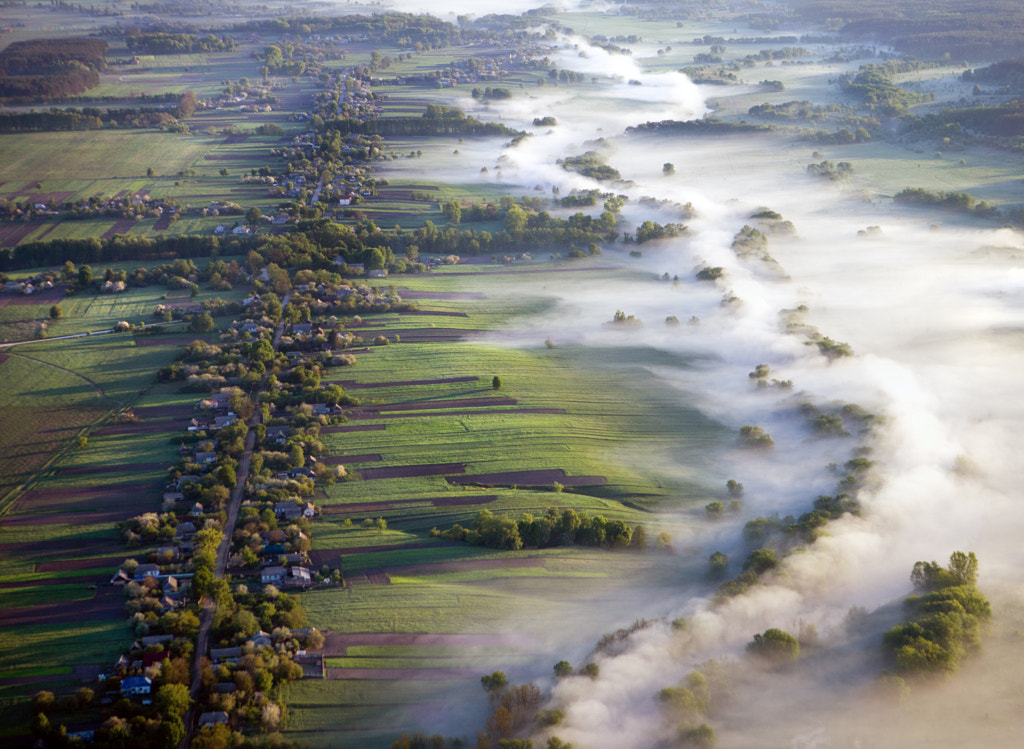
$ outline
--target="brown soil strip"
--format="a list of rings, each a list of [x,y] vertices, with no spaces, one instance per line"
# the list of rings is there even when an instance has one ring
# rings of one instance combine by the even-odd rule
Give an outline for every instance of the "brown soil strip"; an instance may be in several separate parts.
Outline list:
[[[602,476],[567,476],[562,469],[548,469],[543,470],[508,472],[447,477],[448,482],[455,484],[471,483],[475,484],[508,486],[512,485],[525,486],[539,486],[550,485],[557,482],[565,486],[577,486],[602,485],[607,483],[607,479]]]
[[[358,383],[351,381],[339,381],[339,383],[345,390],[354,389],[373,389],[380,388],[447,384],[477,382],[480,377],[472,376],[458,377],[425,380],[397,381],[377,383]]]
[[[19,242],[38,228],[42,224],[38,222],[29,222],[31,223],[20,224],[16,225],[6,233],[6,235],[0,238],[0,242],[3,246],[12,247],[16,246]]]
[[[392,339],[398,334],[403,342],[452,342],[462,340],[470,336],[484,332],[480,330],[470,329],[428,328],[415,328],[411,329],[390,329],[360,330],[360,335],[365,338],[371,336],[384,335]],[[494,334],[498,331],[490,331]]]
[[[72,475],[87,475],[109,473],[127,473],[139,471],[146,471],[164,469],[168,467],[168,463],[135,463],[133,464],[122,464],[91,466],[76,466],[61,468],[56,471],[56,474],[61,476]]]
[[[76,538],[72,541],[60,538],[41,541],[14,543],[7,543],[0,546],[0,559],[34,559],[45,560],[39,563],[59,562],[68,555],[84,556],[91,555],[95,557],[108,556],[113,559],[117,559],[119,564],[126,556],[123,546],[114,537],[108,538]],[[86,569],[99,563],[94,560],[88,560],[89,563],[81,568]]]
[[[135,342],[136,346],[164,346],[171,345],[184,347],[196,340],[206,341],[206,336],[181,336],[183,335],[173,336],[157,334],[136,337]]]
[[[360,474],[364,480],[368,480],[436,476],[450,474],[460,474],[465,472],[465,463],[448,463],[446,464],[432,464],[361,469]]]
[[[379,424],[373,424],[369,425],[349,425],[326,427],[320,429],[321,434],[344,433],[371,431],[385,431],[385,425]]]
[[[118,555],[85,559],[63,560],[37,563],[34,570],[39,573],[74,571],[96,568],[106,568],[112,572],[130,555],[126,552]],[[0,612],[0,618],[2,618],[2,612]]]
[[[170,227],[173,214],[165,212],[154,224],[153,229],[157,231],[165,231]]]
[[[99,590],[95,597],[89,600],[72,602],[67,601],[21,608],[16,608],[0,611],[0,626],[4,627],[30,625],[38,625],[92,621],[123,618],[123,597],[120,590],[108,590]]]
[[[126,234],[136,223],[135,219],[127,220],[122,219],[117,221],[114,226],[107,230],[100,238],[104,240],[111,239],[117,234]]]
[[[13,305],[39,305],[56,303],[62,300],[65,295],[65,287],[61,286],[34,293],[30,295],[14,295],[10,303]]]
[[[194,408],[192,404],[184,404],[182,405],[160,406],[134,407],[132,410],[139,418],[150,418],[154,419],[165,418],[191,418]]]
[[[518,401],[512,398],[492,397],[452,399],[392,404],[353,409],[353,413],[368,414],[383,412],[448,409],[453,408],[484,407],[510,406],[517,405]],[[371,418],[367,414],[362,418]]]
[[[381,454],[360,454],[358,455],[344,455],[328,456],[320,458],[320,462],[330,465],[344,465],[357,463],[374,462],[378,462],[382,460]]]
[[[105,506],[109,506],[109,499],[113,497],[124,497],[138,502],[140,496],[152,490],[155,485],[153,481],[146,481],[85,487],[65,487],[42,489],[34,489],[24,493],[19,499],[17,505],[18,510],[33,510],[51,507],[64,507],[69,503],[91,501],[102,498]]]
[[[42,193],[36,194],[32,201],[47,204],[52,199],[58,204],[64,203],[75,192],[69,191],[55,191],[57,192]]]
[[[245,134],[233,134],[226,137],[222,144],[227,145],[237,144],[244,143],[249,139],[249,135]]]
[[[83,512],[81,513],[38,513],[9,515],[0,520],[0,526],[9,529],[13,528],[55,525],[85,525],[103,523],[115,523],[126,519],[124,512]]]
[[[356,573],[352,576],[345,576],[345,582],[346,586],[373,585],[389,585],[391,581],[387,574],[379,570],[362,573]]]

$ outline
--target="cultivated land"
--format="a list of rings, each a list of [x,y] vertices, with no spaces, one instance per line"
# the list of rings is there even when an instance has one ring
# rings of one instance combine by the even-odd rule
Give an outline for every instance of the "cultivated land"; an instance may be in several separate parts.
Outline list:
[[[297,594],[311,624],[325,632],[323,679],[305,678],[283,688],[289,712],[285,735],[312,747],[383,748],[402,731],[436,726],[465,732],[483,725],[486,708],[479,675],[500,669],[519,681],[546,674],[563,653],[583,657],[608,625],[594,610],[629,611],[632,618],[658,609],[650,594],[702,579],[707,562],[680,545],[672,555],[653,550],[658,532],[689,540],[706,523],[704,504],[723,497],[719,450],[734,438],[651,373],[661,365],[687,369],[693,362],[658,348],[627,345],[638,332],[610,330],[601,345],[586,345],[538,325],[537,316],[555,309],[555,290],[578,284],[609,288],[600,310],[615,311],[614,284],[656,284],[650,273],[626,270],[626,252],[609,246],[607,260],[464,263],[369,283],[415,303],[416,310],[363,314],[346,329],[368,340],[384,335],[390,343],[356,350],[354,364],[330,367],[321,384],[338,384],[360,404],[346,409],[344,423],[322,428],[323,464],[346,466],[348,480],[316,488],[310,567],[340,570],[344,581]],[[10,711],[0,739],[27,742],[32,712],[27,696],[43,688],[67,692],[107,670],[134,638],[124,619],[124,596],[106,581],[128,555],[114,524],[155,510],[198,395],[155,379],[194,339],[217,343],[218,333],[193,334],[180,322],[153,336],[107,332],[121,321],[153,323],[156,305],[243,300],[254,290],[247,282],[219,292],[202,282],[196,294],[155,284],[105,296],[86,289],[66,298],[62,287],[33,296],[0,295],[0,341],[19,345],[0,349],[0,699]],[[241,215],[202,215],[199,210],[225,200],[272,215],[285,199],[241,178],[266,166],[279,176],[286,160],[269,154],[304,132],[319,80],[273,76],[274,112],[207,109],[188,118],[189,135],[149,129],[14,133],[0,135],[0,198],[43,203],[141,196],[178,205],[181,215],[77,219],[44,215],[0,225],[0,247],[43,240],[204,234],[245,221]],[[1019,208],[1019,167],[1001,151],[974,144],[955,150],[885,142],[816,145],[791,131],[766,135],[758,164],[803,177],[807,163],[851,161],[856,172],[843,186],[870,201],[887,200],[909,185],[934,191],[965,192],[1003,208]],[[482,165],[494,169],[506,137],[385,137],[386,159],[370,162],[374,178],[389,180],[340,221],[353,227],[360,216],[388,229],[446,224],[442,204],[496,202],[506,193],[547,198],[532,185],[475,176]],[[227,53],[140,55],[138,63],[112,65],[88,96],[100,102],[166,94],[217,97],[227,83],[260,77],[256,54],[281,38],[266,34]],[[506,551],[446,540],[431,531],[470,525],[479,513],[541,516],[553,508],[644,526],[652,547],[647,553],[573,546]],[[818,105],[855,103],[831,79],[865,62],[857,57],[830,62],[835,46],[819,45],[800,64],[761,63],[744,68],[736,86],[704,86],[727,123],[747,120],[749,106],[806,99]],[[675,71],[712,48],[693,37],[733,34],[734,19],[659,22],[571,12],[549,18],[584,35],[642,36],[634,47],[646,71]],[[390,79],[427,74],[504,48],[482,45],[420,51],[382,71],[383,119],[419,117],[428,104],[474,107],[470,85],[401,84]],[[4,42],[39,37],[54,18],[84,34],[99,24],[85,15],[25,8],[26,25],[3,37]],[[944,67],[905,79],[951,103],[964,94],[959,67]],[[357,41],[322,69],[349,72],[377,51],[395,57],[409,48]],[[515,70],[496,81],[519,101],[550,88],[545,71]],[[151,267],[166,260],[127,262],[90,260],[94,273]],[[727,44],[726,65],[773,45],[762,41]],[[657,170],[678,147],[677,169],[690,143],[670,143],[657,152]],[[509,127],[527,127],[537,113],[528,105],[509,115]],[[505,225],[498,219],[461,226],[498,234]],[[484,121],[506,120],[496,107],[474,111]],[[782,81],[785,91],[758,91],[764,79]],[[569,252],[562,246],[534,251],[537,259]],[[258,135],[255,127],[279,124],[284,134]],[[118,422],[114,416],[130,407],[138,421]],[[13,271],[17,279],[60,267]],[[128,48],[112,45],[108,57],[124,58]],[[213,320],[222,331],[236,315]],[[578,210],[550,207],[560,218]],[[599,90],[596,77],[579,85]]]

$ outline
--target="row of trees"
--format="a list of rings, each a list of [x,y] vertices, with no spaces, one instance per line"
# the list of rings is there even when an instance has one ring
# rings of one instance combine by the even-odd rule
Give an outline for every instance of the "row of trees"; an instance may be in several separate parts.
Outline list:
[[[498,549],[519,550],[525,547],[540,548],[577,545],[607,548],[630,548],[641,551],[647,549],[647,535],[641,524],[633,528],[618,520],[608,520],[600,515],[591,517],[585,512],[580,514],[570,507],[559,514],[556,508],[550,506],[544,516],[536,517],[528,513],[516,520],[508,516],[496,516],[486,509],[478,513],[469,529],[457,524],[450,529],[442,532],[432,528],[432,536]]]
[[[153,33],[131,34],[126,35],[124,40],[127,47],[132,53],[153,54],[178,54],[212,52],[227,52],[236,49],[236,44],[232,38],[225,36],[218,37],[211,34],[203,37],[193,34],[157,32]]]

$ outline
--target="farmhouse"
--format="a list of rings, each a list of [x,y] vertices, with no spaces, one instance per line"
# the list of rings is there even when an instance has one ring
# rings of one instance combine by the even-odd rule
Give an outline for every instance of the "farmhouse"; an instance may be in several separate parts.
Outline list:
[[[291,587],[300,587],[304,588],[312,585],[311,573],[307,568],[301,567],[291,567],[288,576],[285,581],[285,585]]]
[[[175,539],[183,539],[194,535],[196,531],[195,525],[192,522],[187,521],[177,524],[175,530]]]
[[[269,647],[272,645],[272,641],[271,637],[268,633],[261,630],[255,635],[248,640],[257,648],[264,647]]]
[[[303,508],[291,501],[284,501],[275,503],[275,514],[279,519],[288,520],[293,520],[303,516]]]
[[[266,567],[261,573],[261,584],[279,584],[283,582],[288,573],[287,569],[280,566]]]
[[[116,585],[123,585],[130,581],[131,579],[127,573],[123,570],[119,569],[111,579],[109,584]]]
[[[229,715],[224,711],[213,711],[202,713],[199,718],[199,727],[223,724],[228,724]]]
[[[158,565],[154,564],[141,564],[136,569],[134,573],[134,580],[140,582],[146,579],[146,577],[152,576],[157,577],[160,573],[160,569]]]
[[[126,696],[149,695],[152,689],[152,681],[149,677],[141,676],[123,678],[121,685],[121,693]]]
[[[155,635],[142,637],[140,641],[143,648],[148,648],[156,646],[161,646],[173,640],[173,636],[169,634],[164,634],[162,635]]]
[[[241,657],[242,653],[241,647],[218,648],[211,648],[210,653],[210,657],[214,663],[219,663],[223,661],[232,661]]]

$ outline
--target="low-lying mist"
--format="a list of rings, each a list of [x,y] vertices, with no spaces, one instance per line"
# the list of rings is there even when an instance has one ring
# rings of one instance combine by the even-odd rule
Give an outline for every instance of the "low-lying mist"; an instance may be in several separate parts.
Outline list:
[[[606,248],[598,263],[632,270],[615,283],[579,282],[530,290],[558,299],[553,312],[525,321],[527,346],[549,337],[557,344],[651,348],[676,354],[690,366],[659,365],[648,370],[684,399],[730,429],[760,425],[775,443],[769,451],[725,446],[717,457],[720,487],[731,477],[746,487],[740,511],[709,524],[699,506],[676,514],[698,531],[687,539],[687,554],[729,553],[732,576],[747,552],[741,528],[751,517],[808,513],[816,496],[835,493],[844,462],[865,454],[874,465],[855,491],[863,512],[832,521],[820,537],[785,557],[778,570],[744,593],[715,604],[704,580],[682,578],[676,589],[652,584],[643,614],[690,619],[684,632],[662,623],[636,633],[613,655],[599,655],[600,678],[550,681],[550,671],[537,673],[566,717],[554,732],[577,747],[641,749],[673,741],[675,726],[659,709],[654,696],[708,659],[724,659],[732,695],[710,718],[723,746],[1013,746],[1019,744],[1019,698],[1009,698],[1011,675],[999,665],[1012,653],[1009,634],[1018,623],[1024,550],[1017,537],[1024,522],[1024,410],[1019,373],[1024,370],[1024,239],[1014,231],[952,221],[945,215],[895,210],[890,202],[873,200],[866,180],[832,183],[808,176],[806,166],[829,155],[778,137],[699,138],[622,136],[625,127],[648,120],[694,118],[705,112],[701,91],[677,74],[647,74],[636,60],[610,57],[575,38],[559,39],[558,64],[596,78],[600,84],[540,89],[473,113],[536,132],[513,149],[480,142],[466,179],[495,179],[478,173],[480,160],[501,165],[502,180],[524,189],[607,189],[628,197],[619,222],[627,233],[646,220],[686,223],[688,230],[676,238]],[[880,702],[872,681],[881,669],[880,634],[901,619],[898,600],[910,592],[909,573],[916,560],[944,560],[956,549],[978,553],[981,588],[992,596],[996,620],[988,651],[951,682],[916,688],[904,706]],[[821,648],[787,669],[762,670],[745,665],[744,647],[754,634],[776,627],[795,633],[810,624],[819,634]],[[625,181],[610,186],[564,171],[554,161],[589,149],[600,150]],[[863,429],[824,435],[814,429],[812,416],[854,404],[873,417]],[[611,630],[631,624],[637,609],[602,607],[594,613]],[[762,231],[767,243],[747,255],[733,247],[745,225]],[[608,325],[617,309],[643,324]],[[658,461],[651,471],[684,473],[687,467]],[[762,363],[769,368],[762,388],[749,374]],[[531,127],[539,114],[557,118],[554,128]],[[700,268],[722,269],[717,280],[696,280]],[[849,626],[852,607],[864,609],[858,626]],[[578,644],[572,653],[552,653],[552,660],[585,654]],[[782,219],[753,218],[767,207]],[[979,662],[999,671],[990,679]]]

